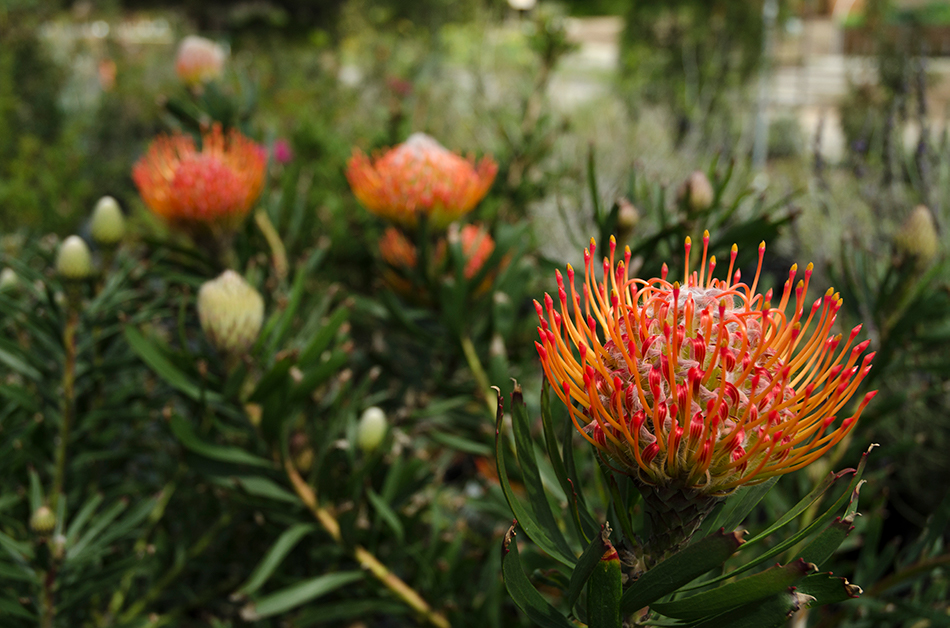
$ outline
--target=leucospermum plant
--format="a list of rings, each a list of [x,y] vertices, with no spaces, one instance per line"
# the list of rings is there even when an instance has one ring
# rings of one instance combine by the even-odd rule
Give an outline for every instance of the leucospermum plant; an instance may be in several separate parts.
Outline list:
[[[542,408],[546,448],[573,514],[573,533],[588,549],[579,557],[555,521],[540,483],[520,390],[513,396],[516,447],[529,498],[527,505],[505,490],[520,525],[543,550],[567,568],[568,611],[593,626],[620,626],[621,620],[636,624],[663,616],[691,625],[727,626],[740,619],[756,626],[780,625],[791,612],[805,604],[821,604],[857,595],[859,587],[815,571],[851,530],[863,461],[850,486],[828,511],[791,538],[718,578],[708,576],[734,554],[790,522],[845,473],[835,475],[763,533],[745,542],[733,529],[780,476],[806,467],[846,437],[875,393],[867,393],[855,407],[848,404],[872,366],[867,341],[857,343],[860,326],[843,338],[832,329],[842,300],[832,289],[812,303],[806,303],[811,265],[800,280],[793,265],[780,293],[757,293],[766,244],[760,244],[758,265],[751,283],[742,282],[733,246],[725,279],[715,279],[716,258],[709,255],[707,231],[698,271],[690,267],[691,240],[686,239],[684,273],[675,280],[664,267],[659,278],[641,279],[629,276],[630,250],[619,261],[614,239],[602,264],[596,263],[594,240],[584,252],[583,288],[577,290],[573,268],[557,273],[558,295],[535,303],[539,319],[537,348],[546,379]],[[607,520],[619,529],[612,535],[608,524],[597,534],[594,515],[586,511],[582,483],[573,473],[571,434],[576,432],[593,447],[612,495]],[[508,591],[529,615],[546,614],[548,625],[571,625],[531,587],[520,568],[511,537],[505,543]],[[792,561],[739,580],[734,577],[808,538],[812,539]],[[570,415],[562,452],[558,452],[550,405],[551,389]],[[587,608],[574,608],[585,580],[588,585]],[[505,476],[505,446],[498,440],[499,476]],[[699,578],[688,590],[706,590],[684,596],[683,586]],[[826,525],[845,503],[844,516]]]
[[[492,415],[495,411],[488,378],[476,345],[495,343],[494,361],[506,362],[504,330],[513,326],[494,320],[495,309],[505,310],[504,315],[511,319],[508,307],[494,308],[489,295],[495,290],[503,293],[502,304],[511,303],[510,290],[526,283],[509,270],[523,244],[525,227],[500,227],[494,236],[486,225],[462,223],[489,192],[499,168],[491,157],[465,158],[441,146],[433,137],[417,132],[401,144],[374,159],[355,148],[345,173],[355,196],[368,211],[389,223],[377,244],[384,282],[409,305],[425,307],[416,311],[388,295],[385,300],[393,317],[431,346],[445,343],[433,343],[432,332],[425,329],[433,314],[452,340],[457,340]],[[492,333],[492,338],[481,344],[475,338]]]
[[[234,233],[242,224],[260,195],[265,182],[266,150],[234,129],[226,133],[216,124],[202,135],[202,145],[200,151],[191,137],[180,133],[156,138],[146,153],[133,167],[132,177],[146,206],[171,226],[199,240],[205,240],[219,248],[226,250]]]
[[[489,157],[483,157],[477,164],[446,149],[433,138],[423,133],[414,133],[403,143],[374,160],[356,148],[348,165],[346,176],[355,195],[370,212],[405,228],[414,229],[423,217],[435,229],[442,229],[471,212],[487,193],[497,173],[497,164]]]

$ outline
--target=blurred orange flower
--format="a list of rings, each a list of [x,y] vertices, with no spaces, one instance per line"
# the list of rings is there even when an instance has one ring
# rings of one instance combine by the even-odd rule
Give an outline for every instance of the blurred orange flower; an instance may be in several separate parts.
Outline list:
[[[489,190],[497,172],[497,164],[488,156],[476,164],[472,159],[467,160],[446,149],[428,135],[417,133],[409,137],[407,141],[390,150],[377,159],[372,160],[356,148],[348,164],[346,176],[355,195],[369,211],[406,228],[415,228],[420,214],[427,216],[431,227],[441,229],[470,212]]]
[[[191,137],[181,134],[157,137],[133,168],[132,177],[146,205],[155,213],[176,226],[190,228],[204,225],[229,230],[236,228],[243,220],[261,193],[264,184],[266,153],[263,148],[233,129],[225,136],[220,126],[216,124],[202,139],[202,149],[198,151]]]
[[[577,430],[600,451],[606,463],[656,491],[671,487],[697,495],[722,496],[739,487],[800,469],[816,460],[848,434],[875,393],[868,393],[851,416],[838,417],[870,369],[873,352],[861,357],[870,341],[852,346],[861,328],[853,328],[845,342],[831,331],[842,300],[831,288],[809,308],[805,303],[812,265],[796,284],[797,266],[792,266],[776,308],[772,306],[773,293],[756,294],[766,243],[760,244],[758,267],[751,286],[741,282],[739,270],[733,274],[737,250],[734,244],[726,279],[713,279],[716,257],[707,258],[709,232],[705,233],[700,271],[689,272],[690,239],[686,240],[686,269],[681,282],[668,281],[665,268],[661,277],[644,280],[628,277],[630,250],[615,264],[615,241],[611,238],[609,259],[603,260],[601,281],[595,277],[594,242],[585,251],[585,281],[582,298],[574,289],[574,269],[567,267],[567,283],[558,271],[560,312],[548,294],[543,305],[535,302],[540,321],[538,349],[546,377],[569,410]]]

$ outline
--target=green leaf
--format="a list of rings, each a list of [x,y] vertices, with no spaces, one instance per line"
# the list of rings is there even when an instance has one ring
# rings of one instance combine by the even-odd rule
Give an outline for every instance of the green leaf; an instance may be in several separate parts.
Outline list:
[[[438,430],[434,430],[426,434],[434,441],[448,447],[454,450],[471,454],[478,456],[489,457],[492,455],[492,449],[488,445],[467,439],[457,435]]]
[[[264,585],[283,560],[306,535],[316,530],[316,525],[299,523],[285,530],[269,550],[245,583],[235,593],[243,595],[249,595],[255,592]]]
[[[512,393],[512,420],[518,459],[530,505],[536,517],[563,556],[574,559],[574,552],[567,543],[554,517],[542,482],[535,455],[534,443],[530,433],[530,424],[526,404],[524,403],[521,386],[516,384]]]
[[[505,536],[502,551],[503,555],[502,564],[502,569],[507,590],[516,604],[528,617],[535,624],[544,628],[574,628],[572,623],[568,620],[540,595],[528,579],[521,565],[517,545],[514,541],[515,528],[513,524]]]
[[[171,430],[185,448],[204,457],[224,462],[267,468],[272,468],[273,464],[267,460],[249,453],[239,448],[211,444],[200,440],[186,420],[177,414],[171,416],[170,424]]]
[[[770,596],[765,599],[754,602],[708,619],[704,619],[698,623],[689,624],[689,628],[778,628],[786,624],[791,615],[809,600],[795,591],[785,590]]]
[[[778,480],[778,475],[758,485],[741,487],[736,493],[725,501],[720,508],[718,505],[711,515],[704,521],[697,534],[705,536],[720,528],[730,531],[735,529],[767,494]]]
[[[4,364],[12,370],[27,378],[38,382],[43,379],[42,374],[36,369],[12,353],[0,348],[0,363]]]
[[[292,504],[300,504],[299,498],[293,493],[289,491],[275,482],[265,477],[252,475],[242,475],[240,476],[231,476],[230,480],[249,494],[252,495]]]
[[[27,543],[21,542],[14,539],[1,531],[0,532],[0,546],[17,562],[24,565],[26,559],[32,560],[34,554],[32,546]]]
[[[578,503],[579,499],[561,453],[558,448],[557,437],[553,423],[550,399],[550,385],[545,377],[542,382],[541,403],[542,428],[546,450],[556,476],[569,502],[578,536],[583,538],[585,542],[594,537],[597,526],[586,507],[580,508]],[[566,440],[564,447],[572,447],[570,440]],[[573,434],[572,428],[568,435]]]
[[[621,603],[622,612],[626,615],[649,605],[661,598],[672,593],[696,578],[722,565],[743,543],[740,533],[720,530],[690,545],[671,556],[643,574],[624,592]]]
[[[853,497],[853,492],[859,484],[864,471],[869,453],[877,445],[872,445],[863,456],[848,487],[828,510],[814,520],[802,530],[772,547],[768,550],[757,556],[753,560],[730,572],[713,579],[688,588],[696,588],[696,586],[705,586],[731,578],[750,569],[795,546],[803,540],[809,537],[832,519],[837,511],[845,505],[845,501]],[[845,474],[852,470],[847,470],[840,473]]]
[[[692,596],[665,603],[652,603],[651,609],[665,616],[690,621],[700,620],[785,591],[793,584],[815,570],[815,566],[798,559],[784,566],[776,566],[754,575]]]
[[[849,582],[846,578],[833,576],[830,572],[812,574],[804,578],[796,585],[796,589],[802,593],[814,597],[815,601],[810,603],[810,606],[818,606],[826,604],[843,602],[860,596],[862,592],[860,587]]]
[[[104,499],[102,494],[97,493],[89,498],[77,514],[71,520],[66,534],[68,547],[73,545],[79,534],[86,523]]]
[[[609,541],[610,527],[605,525],[602,530],[591,542],[581,555],[572,573],[566,595],[569,610],[573,608],[582,591],[584,586],[597,566],[608,547],[611,547]]]
[[[496,466],[500,484],[508,504],[522,528],[530,538],[551,556],[571,568],[576,563],[576,559],[571,555],[566,555],[550,540],[544,528],[539,525],[512,490],[508,476],[506,465],[507,454],[502,435],[503,419],[504,421],[503,400],[497,388],[498,396],[498,406],[496,420]]]
[[[184,373],[175,366],[171,362],[157,345],[143,336],[135,327],[128,325],[124,328],[125,338],[132,349],[152,370],[170,385],[194,400],[200,400],[203,392],[206,400],[220,400],[220,396],[213,391],[203,390],[197,385]]]
[[[84,551],[95,541],[99,534],[105,530],[128,506],[128,502],[124,500],[120,500],[95,518],[85,534],[73,545],[67,549],[66,558],[67,561],[76,560],[83,557]]]
[[[588,582],[587,615],[587,622],[590,628],[621,628],[622,622],[620,607],[622,590],[621,567],[619,557],[616,551],[610,543],[606,541],[607,549],[598,562]]]
[[[340,326],[347,320],[350,312],[347,307],[340,307],[333,313],[329,319],[313,337],[309,344],[301,351],[298,363],[301,368],[305,368],[318,358],[326,350]]]
[[[799,555],[804,560],[815,564],[819,567],[829,559],[854,528],[853,523],[853,514],[839,517],[805,547]]]
[[[30,469],[29,473],[30,483],[30,502],[31,512],[34,512],[44,504],[43,495],[43,491],[39,476],[34,469]]]
[[[835,482],[846,475],[854,473],[854,469],[848,469],[837,473],[831,472],[807,495],[778,519],[775,523],[753,537],[746,542],[753,543],[765,538],[796,518],[809,507],[820,499]]]
[[[315,608],[309,608],[293,619],[295,628],[306,628],[310,626],[325,626],[330,622],[351,619],[358,619],[364,622],[374,615],[381,616],[390,620],[397,616],[407,614],[410,610],[406,605],[393,600],[383,599],[354,599],[322,605]]]
[[[293,354],[287,354],[280,359],[262,376],[251,395],[249,396],[248,401],[254,403],[261,403],[274,393],[276,387],[284,381],[287,377],[291,367],[294,366],[296,359]]]
[[[38,619],[36,615],[25,608],[19,601],[6,598],[0,598],[0,615],[6,615],[20,617],[28,620],[35,621]]]
[[[382,518],[393,531],[399,543],[403,543],[404,539],[404,528],[398,516],[386,502],[384,499],[371,489],[368,489],[367,495],[372,505]]]
[[[242,610],[242,617],[248,621],[254,621],[285,612],[325,595],[354,582],[361,580],[365,575],[361,572],[341,572],[321,576],[300,582],[275,593],[270,594],[245,606]]]

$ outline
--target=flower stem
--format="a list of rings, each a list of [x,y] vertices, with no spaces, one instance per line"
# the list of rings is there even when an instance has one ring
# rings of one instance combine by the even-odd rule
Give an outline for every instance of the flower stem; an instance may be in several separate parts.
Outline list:
[[[479,359],[475,348],[469,335],[463,332],[460,337],[460,341],[462,349],[469,367],[478,385],[478,396],[485,401],[490,417],[495,418],[497,409],[496,404],[493,400],[493,395],[488,392],[491,390],[488,377]]]
[[[419,594],[385,566],[370,551],[357,544],[352,550],[353,556],[361,567],[369,571],[377,580],[401,599],[428,623],[437,628],[450,628],[450,624],[444,616],[431,608]],[[303,479],[296,470],[291,459],[287,458],[284,462],[286,472],[297,494],[335,542],[342,544],[342,537],[339,524],[331,512],[325,508],[319,506],[315,492]]]
[[[65,352],[65,357],[63,371],[63,404],[59,438],[56,451],[54,476],[50,507],[55,513],[57,508],[58,500],[63,489],[69,435],[75,409],[75,379],[76,357],[76,340],[75,336],[79,320],[79,310],[75,304],[70,304],[63,336]]]

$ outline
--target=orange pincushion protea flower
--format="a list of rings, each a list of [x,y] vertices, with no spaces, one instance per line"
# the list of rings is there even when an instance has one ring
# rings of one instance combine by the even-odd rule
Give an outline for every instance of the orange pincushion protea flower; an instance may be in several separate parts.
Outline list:
[[[381,256],[384,262],[391,266],[399,268],[414,269],[417,263],[417,251],[415,245],[409,241],[403,233],[394,227],[389,227],[385,231],[378,244]]]
[[[472,224],[467,224],[457,231],[450,230],[450,237],[457,237],[460,244],[465,261],[464,275],[467,279],[471,279],[477,275],[494,251],[495,243],[492,237],[483,226]],[[442,241],[436,251],[436,260],[442,260],[445,253],[445,245]]]
[[[489,190],[497,172],[497,164],[487,156],[476,164],[473,160],[466,160],[446,149],[428,135],[416,132],[401,144],[374,161],[355,148],[348,165],[346,176],[356,197],[371,212],[404,227],[413,228],[418,224],[419,214],[426,215],[433,228],[441,229],[470,212]]]
[[[540,321],[538,350],[546,377],[569,410],[576,427],[614,469],[632,476],[644,490],[648,510],[666,507],[651,497],[673,488],[692,502],[707,500],[697,510],[700,520],[712,505],[709,499],[724,496],[740,486],[804,468],[839,442],[853,427],[874,393],[867,393],[852,416],[837,418],[870,369],[873,352],[861,358],[870,341],[852,346],[861,328],[856,326],[845,341],[831,332],[842,299],[830,289],[809,308],[805,301],[812,265],[796,284],[797,266],[792,266],[777,307],[772,306],[773,293],[755,294],[766,244],[760,244],[758,268],[751,286],[740,282],[740,271],[733,272],[737,251],[734,244],[726,280],[714,279],[715,257],[707,259],[708,231],[704,236],[702,261],[698,273],[689,271],[690,239],[686,239],[686,268],[682,282],[670,282],[666,276],[645,280],[628,277],[630,250],[615,264],[615,241],[611,238],[609,259],[603,261],[603,280],[595,279],[594,241],[585,252],[585,283],[582,300],[574,289],[574,269],[567,267],[567,287],[558,271],[560,313],[548,294],[544,306],[535,302]]]
[[[468,224],[452,232],[454,238],[458,236],[465,262],[464,275],[466,279],[472,279],[479,273],[494,251],[495,242],[486,229],[480,225]],[[385,231],[378,244],[381,257],[386,264],[398,270],[407,271],[417,270],[418,254],[416,246],[397,228],[389,227]],[[411,282],[391,269],[384,269],[384,277],[397,292],[407,295],[416,293]],[[435,267],[440,268],[446,263],[446,241],[442,238],[436,246],[433,260]],[[492,277],[488,276],[475,290],[476,294],[483,292],[491,285]]]
[[[233,129],[226,136],[216,124],[209,133],[203,134],[201,151],[197,150],[191,137],[180,134],[159,137],[152,142],[148,151],[133,167],[132,177],[146,205],[155,213],[174,225],[189,228],[201,226],[218,226],[232,230],[241,223],[262,191],[265,176],[266,154],[263,148]]]

